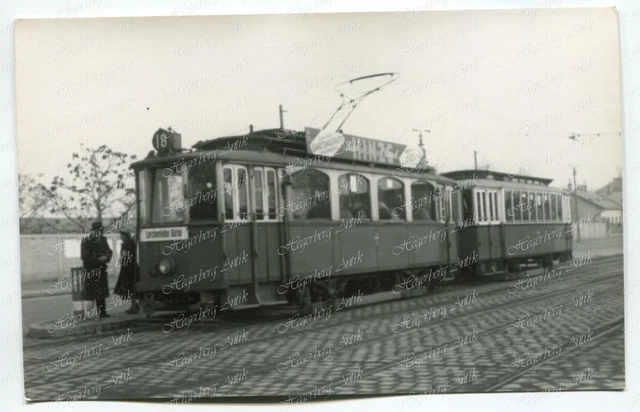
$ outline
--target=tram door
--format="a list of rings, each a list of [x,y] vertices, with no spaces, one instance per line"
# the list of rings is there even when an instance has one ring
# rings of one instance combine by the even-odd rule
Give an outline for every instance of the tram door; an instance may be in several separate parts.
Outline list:
[[[280,186],[277,177],[276,168],[256,166],[250,170],[251,178],[250,190],[251,192],[252,218],[253,254],[254,266],[258,280],[262,283],[267,282],[272,286],[281,283],[281,277],[284,272],[282,256],[278,252],[278,248],[282,241],[281,237],[283,220],[278,211],[278,204],[281,197],[279,191]],[[270,288],[263,287],[265,293],[261,293],[262,301],[272,301],[276,296],[272,293]]]

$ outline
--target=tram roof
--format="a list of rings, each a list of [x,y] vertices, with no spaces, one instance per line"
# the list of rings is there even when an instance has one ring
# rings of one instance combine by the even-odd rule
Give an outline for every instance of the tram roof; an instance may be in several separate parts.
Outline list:
[[[467,187],[479,187],[488,188],[521,190],[548,192],[560,192],[564,190],[550,186],[548,185],[554,180],[551,179],[499,172],[488,170],[479,170],[469,169],[442,173],[442,175],[456,180],[465,182],[460,186]]]
[[[317,157],[307,152],[305,132],[296,131],[284,131],[280,129],[266,129],[243,135],[227,136],[198,142],[192,146],[194,150],[163,156],[151,151],[145,159],[132,163],[131,168],[136,169],[154,165],[163,165],[205,157],[210,153],[216,152],[215,159],[221,159],[258,164],[283,166],[304,164],[306,158],[308,167],[350,171],[364,173],[393,173],[395,177],[421,178],[441,183],[456,184],[454,179],[433,173],[431,168],[426,171],[415,169],[406,169],[391,165],[378,164],[370,162],[332,158],[330,162],[312,160]]]

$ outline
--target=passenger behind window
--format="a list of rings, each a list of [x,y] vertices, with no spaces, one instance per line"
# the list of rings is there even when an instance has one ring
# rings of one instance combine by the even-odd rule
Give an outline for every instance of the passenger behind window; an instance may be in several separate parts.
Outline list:
[[[425,220],[430,221],[434,221],[429,212],[428,207],[423,205],[422,207],[418,207],[420,208],[415,212],[414,216],[414,220],[420,220],[424,221]]]
[[[330,201],[321,200],[313,204],[306,217],[308,219],[331,219],[331,208]]]
[[[406,220],[406,212],[403,195],[399,192],[394,193],[396,194],[390,196],[392,200],[388,203],[391,205],[391,210],[395,210],[395,213],[392,213],[392,220]]]
[[[341,197],[340,200],[340,217],[343,219],[349,219],[353,217],[353,213],[351,212],[349,203],[349,199],[345,197]]]
[[[378,205],[379,209],[379,219],[382,220],[392,220],[393,217],[389,209],[385,203],[381,201]]]
[[[353,204],[353,205],[351,209],[352,211],[352,215],[357,218],[362,219],[368,219],[370,218],[369,209],[364,203],[358,201]]]

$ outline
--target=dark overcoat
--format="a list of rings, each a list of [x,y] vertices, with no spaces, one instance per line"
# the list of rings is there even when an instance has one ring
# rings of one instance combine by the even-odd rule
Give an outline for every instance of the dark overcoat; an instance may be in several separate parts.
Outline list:
[[[137,268],[136,253],[136,244],[132,239],[128,239],[122,242],[120,258],[120,273],[114,289],[114,293],[121,296],[126,299],[131,299],[135,291],[134,287],[135,283],[140,280],[135,276],[139,276]]]
[[[85,270],[83,274],[84,286],[83,299],[90,300],[102,299],[109,296],[109,291],[107,273],[107,267],[108,263],[111,259],[113,253],[109,246],[106,238],[102,235],[98,236],[91,235],[82,239],[81,248],[81,256],[83,263],[83,267]],[[103,256],[107,257],[106,261],[102,262],[98,259]]]

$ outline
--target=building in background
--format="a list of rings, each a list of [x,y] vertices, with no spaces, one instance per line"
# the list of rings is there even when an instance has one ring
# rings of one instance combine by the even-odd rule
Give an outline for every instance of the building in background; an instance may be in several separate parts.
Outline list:
[[[623,205],[622,184],[622,177],[618,177],[613,179],[613,181],[601,188],[596,191],[599,194],[603,195],[617,203],[621,206]]]
[[[601,193],[602,189],[596,192],[583,190],[577,190],[577,199],[578,223],[580,226],[580,234],[582,238],[594,238],[607,236],[615,234],[621,234],[623,229],[623,222],[622,203],[617,202],[607,195]],[[575,199],[572,195],[572,210],[575,210]],[[619,193],[620,200],[622,196],[622,190],[615,192],[612,189],[612,193]],[[607,185],[613,189],[613,184]]]

